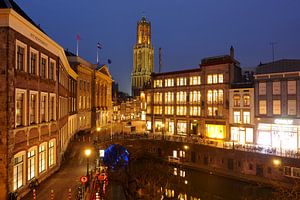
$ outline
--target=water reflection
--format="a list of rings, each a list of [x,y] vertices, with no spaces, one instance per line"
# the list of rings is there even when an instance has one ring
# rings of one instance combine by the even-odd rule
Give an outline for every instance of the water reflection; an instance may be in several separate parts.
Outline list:
[[[130,163],[127,169],[122,171],[116,171],[111,173],[111,179],[123,186],[126,199],[162,199],[169,200],[173,199],[188,200],[233,200],[237,199],[246,200],[256,200],[273,199],[271,189],[258,185],[251,184],[223,177],[208,173],[186,168],[179,165],[170,165],[162,161],[158,161],[150,158],[140,158]]]

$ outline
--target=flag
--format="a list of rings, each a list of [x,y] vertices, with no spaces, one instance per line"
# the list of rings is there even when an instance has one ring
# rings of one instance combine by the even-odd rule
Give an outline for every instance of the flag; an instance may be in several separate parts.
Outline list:
[[[102,49],[102,45],[98,42],[97,44],[97,48],[100,49]]]
[[[108,64],[111,64],[112,62],[109,58],[108,60]]]
[[[78,33],[76,36],[76,40],[79,41],[81,40],[80,35]]]

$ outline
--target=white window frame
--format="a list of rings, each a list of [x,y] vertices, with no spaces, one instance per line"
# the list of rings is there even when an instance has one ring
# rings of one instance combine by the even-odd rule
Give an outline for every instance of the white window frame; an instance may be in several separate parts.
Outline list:
[[[54,59],[50,58],[48,69],[49,73],[48,78],[50,75],[50,67],[49,67],[51,63],[54,63],[53,74],[53,79],[51,80],[56,81],[56,61]]]
[[[23,59],[24,65],[24,72],[27,72],[28,67],[27,64],[27,45],[24,43],[18,40],[16,40],[15,53],[15,69],[17,69],[17,50],[19,45],[20,47],[24,48],[24,61]]]
[[[15,91],[15,127],[17,127],[16,123],[17,119],[16,109],[17,107],[17,100],[16,102],[17,95],[18,93],[22,93],[24,94],[23,105],[23,115],[22,124],[24,124],[24,126],[27,126],[27,108],[28,110],[27,105],[27,91],[23,89],[16,88]]]
[[[259,100],[258,104],[259,102],[259,114],[262,115],[266,115],[267,113],[267,104],[266,100]],[[260,108],[262,108],[262,105],[263,101],[265,105],[263,106],[265,107],[264,112],[261,111],[264,111]]]
[[[48,144],[48,165],[50,169],[52,167],[55,166],[56,162],[56,139],[51,139]],[[53,143],[53,147],[50,148],[50,144]],[[52,155],[52,159],[51,157]]]
[[[259,88],[259,95],[266,95],[266,82],[261,82],[258,84]]]
[[[50,115],[49,110],[50,112],[50,105],[51,107],[50,102],[51,98],[55,97],[54,98],[54,102],[53,111],[54,119],[53,119],[55,122],[57,120],[57,116],[56,113],[57,115],[56,110],[57,106],[56,103],[57,105],[56,100],[57,100],[56,98],[56,94],[54,93],[50,93],[49,96],[48,103],[49,101],[48,108],[48,121],[53,120],[51,119],[50,120]]]
[[[49,71],[48,73],[49,67],[48,68],[49,63],[48,56],[46,56],[46,55],[41,53],[40,60],[40,64],[39,68],[41,68],[42,63],[42,59],[46,59],[45,73],[45,79],[48,79],[48,75]],[[41,70],[39,73],[40,77],[44,78],[44,77],[41,76]]]
[[[38,91],[30,91],[29,94],[29,124],[30,122],[30,117],[31,101],[31,95],[36,95],[36,102],[35,109],[36,107],[35,114],[35,124],[38,124],[39,122],[39,114],[38,116],[39,110],[39,98]]]
[[[28,72],[31,74],[39,75],[39,51],[38,51],[35,49],[31,47],[30,46],[29,61]],[[31,70],[31,53],[32,53],[36,54],[37,58],[36,56],[36,66],[35,73],[32,73]]]
[[[43,122],[42,121],[41,113],[42,97],[46,96],[44,97],[46,97],[45,102],[45,122],[48,122],[49,121],[48,114],[49,98],[48,93],[42,92],[40,94],[40,102],[39,100],[40,104],[40,108],[39,106],[40,112],[40,117],[39,115],[40,119],[40,123],[45,123]]]
[[[38,168],[39,174],[41,174],[47,171],[48,164],[46,163],[48,163],[48,159],[46,158],[48,158],[47,153],[48,146],[47,142],[43,142],[45,143],[41,143],[39,146],[38,153],[38,161],[39,165]],[[45,152],[44,158],[45,160],[43,161],[44,163],[44,165],[42,164],[42,154],[40,153],[44,153]],[[41,151],[41,147],[44,146],[45,146],[45,150],[43,151]]]
[[[35,147],[31,147],[27,152],[27,180],[29,181],[33,179],[35,177],[37,177],[38,167],[37,168],[38,155],[37,146],[33,146]],[[32,168],[30,166],[31,161],[33,158],[34,165],[33,169],[33,173],[34,173],[32,177]],[[34,151],[34,156],[28,157],[28,154],[32,151]]]
[[[22,151],[14,155],[13,164],[13,181],[12,183],[13,187],[13,191],[15,191],[25,185],[26,181],[26,152],[24,151]],[[18,178],[18,174],[15,178],[16,172],[17,169],[17,175],[19,171],[19,170],[18,166],[21,165],[20,163],[15,164],[15,158],[22,156],[23,158],[22,163],[22,175],[21,179],[22,181],[20,185],[19,186]]]

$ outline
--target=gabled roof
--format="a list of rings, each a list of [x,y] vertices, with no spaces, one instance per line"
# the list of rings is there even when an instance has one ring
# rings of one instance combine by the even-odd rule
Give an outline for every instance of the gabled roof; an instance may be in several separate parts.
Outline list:
[[[300,71],[300,59],[282,59],[272,62],[262,64],[264,63],[259,64],[256,69],[256,74],[263,74],[274,73],[289,72]]]
[[[17,4],[17,3],[12,0],[0,0],[0,9],[12,9],[20,15],[34,26],[44,33],[46,33],[29,17]]]
[[[104,64],[100,65],[99,64],[96,68],[96,72],[97,71],[109,77],[109,78],[113,78],[112,77],[109,71],[107,66]]]

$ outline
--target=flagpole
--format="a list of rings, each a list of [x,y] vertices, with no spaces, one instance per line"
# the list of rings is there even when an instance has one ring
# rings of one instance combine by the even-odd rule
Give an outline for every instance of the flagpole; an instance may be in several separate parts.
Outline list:
[[[78,57],[79,53],[79,40],[77,38],[77,43],[76,54]]]
[[[99,48],[97,46],[97,64],[99,64],[99,52],[98,54]]]

